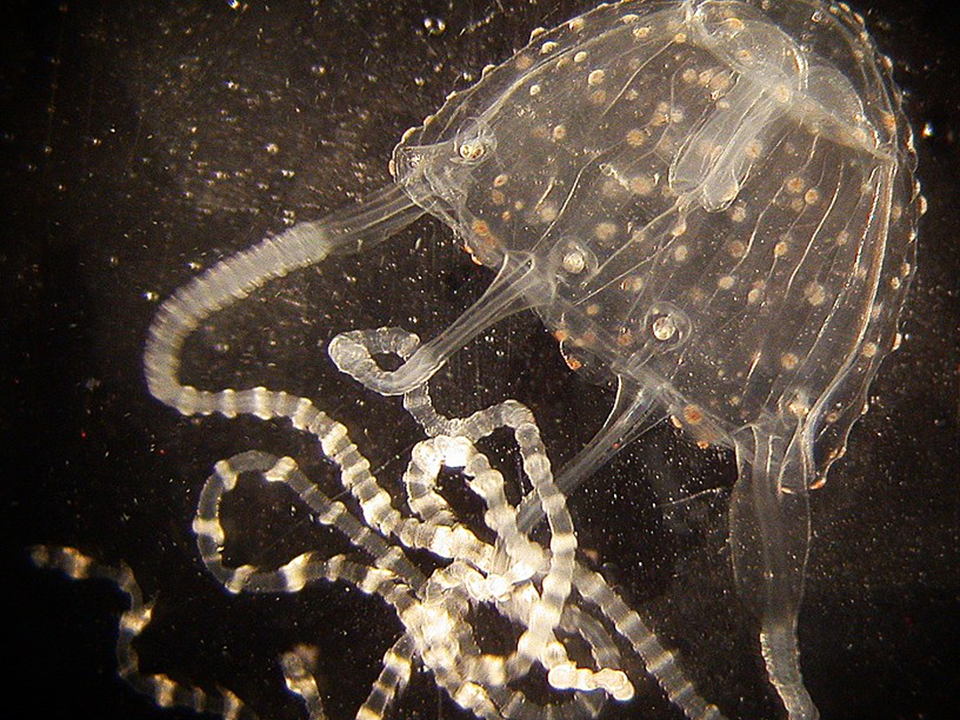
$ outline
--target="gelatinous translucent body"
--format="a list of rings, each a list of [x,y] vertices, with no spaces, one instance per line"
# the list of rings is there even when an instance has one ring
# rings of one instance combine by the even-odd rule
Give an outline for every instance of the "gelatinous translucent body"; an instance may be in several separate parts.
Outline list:
[[[816,2],[773,2],[767,14],[744,2],[632,3],[601,8],[538,38],[511,61],[491,71],[477,87],[455,97],[396,150],[398,181],[425,208],[444,217],[484,263],[498,269],[506,253],[529,252],[557,283],[544,283],[556,296],[528,299],[573,352],[596,355],[615,373],[635,376],[641,384],[656,383],[671,412],[705,440],[730,442],[735,431],[769,414],[788,427],[814,412],[807,424],[819,424],[816,464],[821,475],[840,452],[874,368],[893,342],[895,323],[913,261],[915,211],[912,156],[896,90],[861,26],[848,12]],[[471,162],[457,156],[457,145],[474,136],[490,146],[489,157]],[[677,324],[677,334],[662,338],[652,328],[661,308]]]
[[[266,390],[208,391],[181,384],[178,375],[182,343],[204,318],[277,276],[383,239],[426,212],[444,219],[479,262],[499,271],[487,294],[438,337],[419,347],[396,371],[382,371],[362,336],[337,336],[328,350],[340,367],[380,394],[407,395],[422,387],[447,358],[490,324],[518,309],[534,308],[557,336],[571,368],[600,368],[619,385],[614,409],[600,434],[557,476],[558,489],[569,493],[601,463],[652,423],[671,415],[696,440],[734,448],[740,469],[729,515],[737,588],[760,619],[760,643],[767,671],[792,720],[818,716],[800,676],[796,629],[809,537],[807,491],[823,482],[829,465],[841,455],[879,363],[896,343],[897,319],[913,269],[917,218],[922,204],[913,175],[916,159],[889,66],[849,7],[812,0],[687,0],[679,2],[623,2],[598,8],[551,32],[535,31],[530,44],[406,134],[390,163],[397,185],[317,222],[300,225],[216,266],[163,303],[152,328],[144,363],[151,393],[185,414],[244,413],[302,423],[296,398]],[[524,534],[549,511],[543,498],[531,495],[519,510],[519,531]],[[553,623],[540,617],[528,630],[545,643]],[[689,717],[707,717],[681,694],[671,698]],[[465,671],[447,678],[456,687],[476,684]]]

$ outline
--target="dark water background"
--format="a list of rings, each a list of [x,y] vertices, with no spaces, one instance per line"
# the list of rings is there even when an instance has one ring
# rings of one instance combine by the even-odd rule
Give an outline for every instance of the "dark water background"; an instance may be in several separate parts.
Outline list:
[[[295,220],[312,219],[388,179],[385,161],[401,133],[440,105],[446,92],[472,84],[484,64],[504,61],[536,25],[553,26],[589,8],[585,1],[284,2],[233,8],[227,2],[6,2],[0,10],[0,209],[0,432],[4,611],[0,617],[6,705],[27,704],[25,717],[174,718],[190,714],[161,712],[117,681],[112,655],[118,596],[102,583],[72,584],[29,567],[24,548],[33,543],[70,544],[109,562],[128,561],[156,606],[155,621],[139,645],[144,668],[204,685],[230,687],[268,719],[301,718],[299,703],[284,691],[276,657],[299,641],[317,644],[328,712],[334,720],[354,716],[399,628],[391,609],[342,586],[320,587],[293,597],[228,598],[199,565],[190,526],[199,489],[214,461],[249,448],[296,455],[327,488],[334,482],[306,439],[248,418],[187,420],[147,397],[139,369],[142,344],[157,302],[202,268]],[[918,275],[903,318],[904,346],[885,362],[872,391],[872,409],[855,427],[847,455],[812,499],[814,535],[800,635],[807,683],[826,720],[955,719],[960,685],[960,459],[960,339],[960,59],[956,10],[932,2],[858,2],[882,50],[892,56],[918,136],[921,176],[930,209],[922,224]],[[664,426],[642,438],[571,500],[582,545],[675,649],[707,697],[740,720],[778,716],[753,639],[753,625],[734,596],[722,512],[735,474],[731,458],[715,450],[701,451]],[[265,385],[307,395],[345,423],[384,479],[398,477],[418,432],[397,402],[362,392],[331,367],[325,344],[338,331],[397,323],[430,338],[483,291],[491,275],[473,265],[438,222],[426,218],[397,236],[381,254],[334,262],[296,274],[212,319],[186,351],[189,378],[208,387]],[[500,323],[450,363],[434,384],[441,408],[459,415],[511,396],[533,407],[555,462],[569,458],[601,424],[612,397],[566,369],[552,339],[530,313]],[[281,561],[319,542],[308,518],[284,497],[249,495],[233,512],[267,557]],[[395,717],[432,719],[464,717],[423,673],[416,675]],[[609,708],[604,717],[677,718],[654,688],[641,686],[634,704]],[[652,475],[696,497],[666,520],[645,479]]]

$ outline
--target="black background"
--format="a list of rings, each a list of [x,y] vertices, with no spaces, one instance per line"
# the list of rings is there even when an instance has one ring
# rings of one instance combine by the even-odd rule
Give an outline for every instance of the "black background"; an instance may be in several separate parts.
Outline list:
[[[159,301],[199,270],[296,220],[313,219],[388,180],[386,161],[401,132],[441,105],[445,93],[475,82],[483,65],[505,61],[537,25],[553,26],[590,8],[584,1],[280,2],[267,5],[189,2],[5,2],[1,14],[0,136],[3,240],[0,249],[0,428],[3,513],[2,652],[7,707],[26,703],[25,717],[66,717],[83,710],[102,718],[190,717],[158,710],[116,680],[112,638],[121,601],[106,583],[71,583],[28,566],[25,548],[32,543],[72,544],[107,562],[128,561],[156,606],[155,621],[139,643],[144,669],[236,691],[266,718],[301,718],[303,709],[284,690],[275,657],[299,641],[320,646],[319,674],[331,718],[353,717],[399,628],[392,610],[343,586],[319,587],[293,597],[230,598],[202,571],[189,529],[199,489],[214,461],[249,448],[293,454],[329,489],[335,480],[305,439],[251,419],[184,419],[147,397],[139,368],[145,332]],[[807,683],[826,719],[956,718],[960,625],[958,460],[960,263],[956,234],[960,225],[960,59],[954,10],[925,2],[858,2],[882,50],[892,56],[918,138],[921,178],[930,209],[921,226],[919,272],[902,321],[903,348],[884,362],[867,415],[856,425],[846,456],[813,499],[814,537],[800,634]],[[202,387],[263,385],[308,395],[345,423],[384,479],[398,477],[417,432],[396,401],[365,393],[335,372],[325,354],[326,341],[338,331],[397,323],[430,338],[482,292],[491,275],[473,265],[438,222],[427,218],[401,233],[378,254],[324,264],[278,282],[212,319],[187,347],[186,372]],[[727,454],[697,449],[666,426],[643,437],[572,499],[581,546],[682,655],[685,668],[731,718],[777,717],[750,624],[732,589],[722,512],[734,469]],[[611,396],[568,371],[538,320],[526,313],[499,324],[452,361],[433,385],[443,410],[459,415],[513,396],[534,408],[555,463],[570,457],[600,426]],[[287,496],[249,493],[231,509],[263,560],[279,562],[327,540]],[[423,672],[416,675],[396,717],[430,719],[463,717]],[[678,717],[650,685],[641,685],[634,704],[608,707],[604,717]],[[695,497],[666,522],[644,478],[653,475]]]

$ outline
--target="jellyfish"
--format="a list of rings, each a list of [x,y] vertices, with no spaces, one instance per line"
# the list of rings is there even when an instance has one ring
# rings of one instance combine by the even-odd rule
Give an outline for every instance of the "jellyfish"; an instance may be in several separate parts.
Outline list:
[[[205,391],[179,381],[180,358],[185,339],[209,316],[272,280],[336,255],[365,252],[427,213],[445,222],[477,262],[497,272],[487,291],[450,326],[416,349],[397,369],[387,371],[351,333],[336,336],[328,350],[339,366],[382,395],[405,395],[423,386],[452,355],[493,324],[516,311],[533,310],[557,339],[569,367],[605,378],[617,388],[612,408],[600,432],[558,473],[557,487],[571,494],[622,447],[668,416],[695,441],[733,449],[739,470],[728,510],[733,567],[738,594],[759,620],[758,639],[769,678],[791,720],[813,720],[819,714],[802,680],[796,631],[810,538],[809,492],[824,484],[830,465],[843,454],[850,429],[866,406],[867,391],[882,359],[898,345],[897,321],[915,267],[916,225],[923,208],[910,129],[888,59],[879,54],[860,17],[845,5],[811,0],[683,0],[653,3],[628,1],[599,7],[551,31],[535,30],[528,45],[499,66],[488,66],[475,86],[450,96],[436,113],[405,133],[389,164],[395,183],[317,221],[302,223],[222,261],[177,291],[160,306],[149,333],[143,364],[150,394],[185,415],[238,414],[294,419],[296,410],[282,393],[261,389]],[[528,531],[545,518],[541,500],[532,493],[520,508],[520,528]]]

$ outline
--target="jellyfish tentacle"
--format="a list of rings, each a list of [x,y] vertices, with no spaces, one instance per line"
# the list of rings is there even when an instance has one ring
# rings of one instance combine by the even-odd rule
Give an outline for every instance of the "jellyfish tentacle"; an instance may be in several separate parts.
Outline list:
[[[796,629],[797,624],[795,616],[791,621],[764,622],[760,635],[761,650],[770,681],[780,697],[788,714],[789,720],[817,720],[820,716],[804,683],[800,668],[799,647]]]
[[[619,652],[604,624],[608,623],[642,660],[669,700],[677,706],[689,720],[725,720],[722,712],[702,697],[684,672],[675,653],[667,649],[646,623],[607,583],[601,575],[576,562],[571,580],[573,592],[564,604],[559,626],[587,641],[599,668],[614,668],[619,662]],[[425,383],[404,394],[404,407],[432,438],[444,435],[476,442],[503,426],[513,428],[524,457],[532,452],[531,438],[540,447],[539,433],[531,412],[518,402],[510,400],[474,413],[466,418],[446,418],[435,410],[429,391],[429,384]],[[341,370],[364,384],[369,378],[357,368],[378,354],[395,354],[405,360],[415,352],[419,341],[416,335],[400,328],[381,328],[347,333],[365,353],[343,353],[343,346],[331,346],[331,357]],[[533,720],[543,717],[575,717],[564,713],[564,706],[535,704],[516,690],[506,691],[502,686],[483,688],[503,710],[503,716],[512,720]],[[569,709],[595,716],[599,710],[596,695],[579,692]],[[529,608],[503,607],[511,618],[528,628]],[[540,467],[543,463],[525,460],[524,466],[529,477],[550,466]],[[558,507],[563,507],[565,497],[548,478],[544,485],[555,493]],[[623,383],[621,396],[625,399],[637,397],[628,383]],[[500,527],[499,542],[506,544],[505,527]],[[527,422],[529,431],[521,435],[517,430]],[[518,528],[524,536],[530,532]]]
[[[432,340],[422,345],[395,371],[384,371],[371,359],[363,357],[370,354],[353,333],[345,333],[334,338],[327,349],[332,358],[339,358],[351,369],[350,374],[364,385],[385,396],[402,395],[424,383],[445,364],[448,358],[489,327],[507,316],[524,309],[549,304],[554,297],[556,286],[552,275],[541,267],[542,263],[531,254],[522,252],[506,252],[498,274],[482,296],[453,323]]]
[[[161,304],[150,327],[144,353],[144,371],[150,394],[185,415],[220,413],[229,416],[237,411],[232,398],[226,391],[209,391],[182,384],[179,378],[182,350],[187,337],[208,317],[249,294],[271,280],[322,261],[329,256],[358,252],[385,239],[420,217],[424,213],[398,188],[391,186],[370,194],[357,204],[337,211],[318,221],[301,223],[276,236],[266,238],[258,244],[223,260],[187,283]]]
[[[133,644],[153,620],[153,603],[144,601],[142,590],[131,568],[123,561],[117,566],[107,565],[73,547],[36,545],[30,548],[31,560],[37,567],[61,572],[71,580],[78,581],[97,578],[109,581],[127,600],[130,606],[119,616],[115,651],[118,675],[137,692],[151,698],[159,707],[188,709],[198,713],[207,713],[217,717],[238,720],[257,720],[257,715],[236,695],[227,688],[219,687],[214,691],[208,691],[196,686],[177,681],[162,673],[146,673],[141,669],[139,656]],[[322,714],[314,720],[324,720]]]
[[[204,565],[231,593],[296,593],[316,582],[341,580],[393,606],[406,632],[384,656],[384,666],[357,718],[382,718],[406,685],[414,661],[421,661],[456,702],[486,720],[550,717],[573,719],[596,716],[607,695],[626,701],[634,689],[620,665],[619,649],[599,622],[580,633],[567,612],[575,566],[576,537],[562,496],[553,486],[552,474],[533,414],[512,399],[478,412],[469,418],[446,421],[448,428],[481,437],[505,426],[513,429],[527,475],[549,509],[552,537],[548,552],[516,529],[516,509],[507,502],[503,477],[465,435],[434,434],[414,447],[403,479],[410,516],[385,506],[380,486],[343,426],[300,399],[301,413],[294,425],[318,438],[322,451],[340,470],[340,483],[359,501],[360,512],[356,515],[309,480],[292,459],[252,450],[218,462],[201,492],[193,527]],[[369,559],[361,563],[343,554],[324,559],[320,551],[301,553],[277,569],[264,569],[248,564],[228,568],[223,555],[227,532],[220,518],[223,497],[234,490],[243,473],[256,474],[261,482],[286,485],[310,508],[317,521],[340,532]],[[495,545],[480,541],[436,489],[442,466],[461,468],[468,486],[487,505],[486,523],[498,538]],[[476,629],[467,617],[470,606],[489,603],[506,618],[525,628],[513,652],[499,656],[483,653],[474,638]],[[309,651],[292,650],[281,659],[287,687],[301,698],[314,720],[322,719],[322,701],[311,673]],[[550,683],[555,689],[575,691],[572,701],[538,703],[508,683],[527,674],[534,661],[551,671]],[[559,627],[582,636],[596,662],[597,669],[578,667],[554,634]],[[378,350],[393,345],[408,354],[415,345],[415,338],[396,329],[366,332]],[[406,558],[405,549],[425,551],[453,562],[426,577]],[[274,408],[263,417],[289,417],[288,403],[274,403]]]
[[[804,684],[800,667],[797,622],[801,603],[810,536],[808,488],[812,472],[812,459],[804,449],[803,425],[791,430],[769,420],[750,427],[735,437],[740,474],[734,489],[730,510],[730,539],[736,585],[742,599],[760,619],[760,645],[770,681],[781,698],[790,720],[817,720],[819,714]]]
[[[556,483],[561,492],[568,496],[627,445],[662,419],[660,415],[651,415],[657,396],[651,389],[643,387],[627,375],[617,375],[617,394],[613,405],[603,425],[586,446],[559,471]],[[530,493],[524,499],[520,512],[520,528],[527,532],[541,523],[545,515],[535,493]]]
[[[398,550],[357,517],[343,504],[330,498],[306,477],[290,457],[281,458],[259,451],[248,451],[218,463],[202,489],[193,526],[202,560],[210,573],[231,593],[296,593],[316,582],[343,581],[364,593],[378,596],[402,616],[418,603],[416,593],[428,579]],[[339,530],[353,546],[366,552],[373,562],[369,565],[340,554],[325,558],[313,551],[301,553],[277,569],[262,569],[248,564],[229,568],[224,561],[223,550],[226,534],[220,519],[222,499],[235,489],[239,475],[248,472],[259,474],[261,481],[286,485],[316,514],[317,522]],[[407,632],[384,654],[384,666],[356,717],[361,718],[382,718],[409,682],[415,649],[413,640]],[[311,720],[324,720],[323,705],[307,653],[295,647],[280,658],[287,688],[302,699]],[[341,477],[349,475],[357,462],[329,456],[341,469]]]
[[[316,653],[307,645],[298,645],[292,650],[282,653],[280,657],[281,670],[284,678],[284,682],[289,692],[299,698],[307,710],[309,720],[326,720],[326,715],[319,687],[314,674],[316,662]]]

